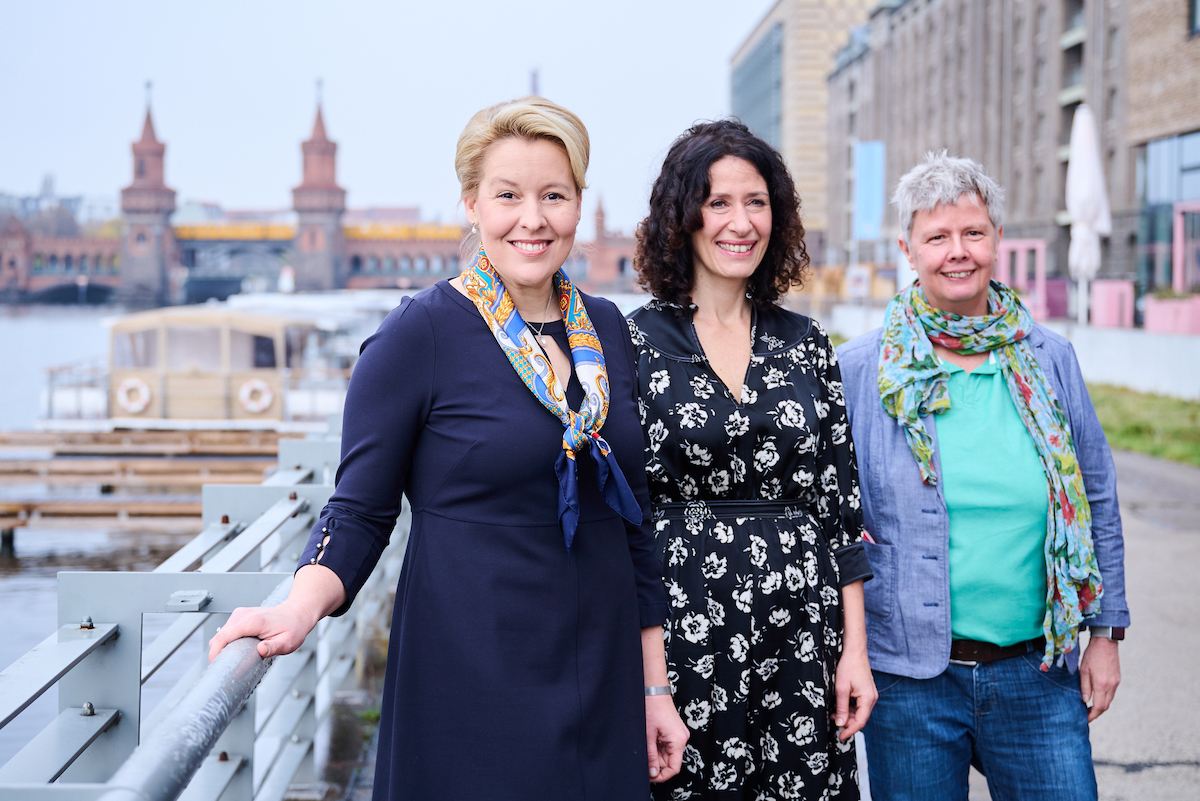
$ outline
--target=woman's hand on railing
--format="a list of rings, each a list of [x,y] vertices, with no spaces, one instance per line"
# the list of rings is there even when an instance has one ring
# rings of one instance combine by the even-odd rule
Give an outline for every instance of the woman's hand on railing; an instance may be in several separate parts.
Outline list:
[[[257,637],[260,641],[257,646],[258,654],[264,658],[291,653],[300,647],[313,625],[306,625],[303,617],[288,607],[287,602],[276,607],[236,608],[227,623],[219,628],[209,643],[209,662],[213,661],[230,642],[245,637]]]
[[[345,602],[345,591],[340,579],[332,570],[319,565],[306,565],[297,571],[292,587],[286,600],[274,607],[237,608],[209,642],[209,658],[210,664],[229,642],[246,637],[254,637],[260,640],[256,650],[264,658],[288,654],[298,649],[321,618],[340,607]]]

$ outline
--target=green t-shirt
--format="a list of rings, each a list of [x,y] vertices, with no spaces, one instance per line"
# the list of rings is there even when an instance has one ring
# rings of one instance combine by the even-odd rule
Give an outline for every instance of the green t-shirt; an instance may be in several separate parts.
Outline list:
[[[1019,415],[994,355],[969,373],[947,361],[951,410],[938,415],[936,425],[944,494],[949,516],[949,575],[953,637],[985,641],[1004,646],[1041,636],[1045,611],[1047,582],[1044,549],[1047,530],[1048,483],[1035,445]]]

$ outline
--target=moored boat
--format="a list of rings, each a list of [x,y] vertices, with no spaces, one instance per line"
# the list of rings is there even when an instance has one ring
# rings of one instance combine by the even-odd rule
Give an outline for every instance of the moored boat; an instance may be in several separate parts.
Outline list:
[[[109,321],[109,353],[106,361],[79,363],[50,369],[39,428],[52,430],[173,429],[270,429],[282,431],[323,431],[329,416],[341,414],[346,385],[361,342],[408,292],[399,290],[351,291],[308,295],[254,294],[232,296],[228,301],[131,313]]]

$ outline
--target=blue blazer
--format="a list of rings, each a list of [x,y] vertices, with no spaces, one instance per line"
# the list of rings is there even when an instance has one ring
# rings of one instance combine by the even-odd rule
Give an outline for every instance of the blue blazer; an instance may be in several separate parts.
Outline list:
[[[883,329],[877,329],[838,347],[851,429],[858,456],[865,526],[876,543],[863,543],[875,578],[864,585],[869,653],[872,669],[922,680],[939,675],[948,666],[951,641],[948,553],[949,549],[948,515],[941,484],[925,486],[901,426],[882,408],[878,384],[879,355]],[[1123,536],[1111,452],[1092,405],[1071,342],[1037,324],[1027,339],[1066,413],[1075,445],[1092,514],[1092,535],[1104,590],[1099,613],[1085,622],[1090,625],[1128,626],[1130,618],[1125,596]],[[934,441],[934,465],[940,474],[935,414],[922,418]],[[1066,655],[1069,669],[1078,669],[1079,648]]]

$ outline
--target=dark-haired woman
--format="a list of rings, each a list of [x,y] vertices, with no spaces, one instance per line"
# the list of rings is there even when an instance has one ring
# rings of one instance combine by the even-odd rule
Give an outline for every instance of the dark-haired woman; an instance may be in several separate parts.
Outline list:
[[[651,194],[649,216],[639,225],[636,268],[655,300],[631,315],[647,444],[647,467],[659,549],[672,606],[667,658],[676,702],[692,732],[679,776],[653,789],[658,799],[859,798],[852,735],[863,727],[877,696],[867,660],[862,583],[871,576],[861,543],[862,519],[855,463],[834,349],[819,324],[776,305],[786,290],[803,282],[808,265],[795,187],[779,154],[734,120],[697,125],[673,143]]]

